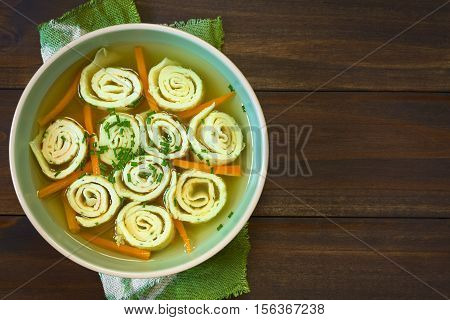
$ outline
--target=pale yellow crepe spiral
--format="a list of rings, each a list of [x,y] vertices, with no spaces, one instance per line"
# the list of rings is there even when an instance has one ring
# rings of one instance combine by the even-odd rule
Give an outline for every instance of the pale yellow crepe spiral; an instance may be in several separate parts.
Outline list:
[[[203,96],[203,83],[200,77],[192,70],[182,67],[178,63],[167,58],[165,58],[157,65],[152,68],[149,73],[149,91],[161,109],[174,112],[184,111],[192,108],[199,104]]]
[[[97,176],[87,175],[77,180],[70,185],[66,192],[67,199],[70,205],[77,214],[76,219],[83,227],[94,227],[110,220],[118,210],[121,203],[120,197],[117,194],[112,183],[101,176]]]
[[[44,174],[48,177],[55,180],[62,179],[77,170],[82,164],[87,155],[88,148],[85,130],[74,120],[69,118],[63,118],[53,121],[45,130],[41,129],[39,133],[34,140],[30,142],[30,146]]]
[[[143,92],[142,84],[138,76],[134,70],[124,68],[116,67],[113,64],[119,60],[118,55],[103,48],[97,52],[93,61],[87,66],[83,70],[81,74],[79,90],[80,97],[88,103],[101,109],[119,109],[132,108],[139,102]]]
[[[185,127],[177,120],[172,116],[164,112],[158,113],[146,112],[136,116],[140,127],[140,132],[141,146],[146,153],[157,156],[161,158],[170,159],[180,158],[185,156],[189,148],[189,144]]]
[[[138,156],[127,163],[122,171],[117,171],[115,174],[115,179],[114,186],[119,196],[139,202],[150,201],[160,196],[167,186],[170,180],[170,176],[171,172],[167,161],[157,157],[148,155]]]
[[[189,124],[188,137],[190,143],[194,154],[198,160],[212,166],[217,165],[223,165],[234,161],[238,157],[245,146],[243,139],[243,135],[241,130],[234,118],[223,112],[213,111],[215,104],[208,107],[192,118]]]
[[[176,219],[196,224],[206,222],[215,217],[221,210],[226,203],[227,195],[226,186],[222,178],[213,174],[203,172],[195,170],[184,171],[178,178],[177,173],[173,170],[170,186],[164,196],[164,203],[167,209],[173,216]]]
[[[163,208],[157,206],[144,204],[137,202],[131,202],[121,209],[116,220],[116,240],[119,244],[125,242],[134,247],[155,251],[163,249],[170,244],[174,237],[175,233],[174,225],[170,214]]]
[[[132,153],[136,153],[139,147],[140,139],[140,132],[139,125],[134,116],[123,113],[116,113],[110,115],[103,120],[100,126],[99,132],[98,145],[99,149],[103,148],[106,149],[100,153],[100,160],[110,165],[118,162],[117,153],[120,149],[130,149]]]

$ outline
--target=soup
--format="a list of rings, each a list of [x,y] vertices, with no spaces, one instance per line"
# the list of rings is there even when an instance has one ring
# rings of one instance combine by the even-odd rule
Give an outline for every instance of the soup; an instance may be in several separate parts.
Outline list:
[[[82,244],[101,253],[121,259],[160,259],[177,254],[189,254],[214,232],[221,232],[222,226],[234,217],[234,209],[245,190],[251,165],[251,140],[246,131],[249,127],[245,109],[231,86],[214,68],[197,57],[189,56],[166,46],[140,44],[137,48],[126,44],[100,49],[90,55],[89,59],[82,59],[58,78],[40,104],[35,136],[30,137],[32,151],[38,161],[32,159],[33,176],[38,192],[56,223]]]

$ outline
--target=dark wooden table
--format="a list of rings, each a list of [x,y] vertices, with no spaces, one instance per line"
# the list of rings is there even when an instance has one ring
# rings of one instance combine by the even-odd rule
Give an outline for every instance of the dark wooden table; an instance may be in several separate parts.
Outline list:
[[[164,23],[196,17],[222,16],[226,33],[225,52],[247,76],[261,101],[271,132],[287,126],[312,126],[312,131],[304,151],[313,176],[279,174],[276,161],[272,161],[264,192],[250,222],[251,250],[248,267],[248,276],[252,291],[242,298],[349,299],[440,299],[450,296],[450,90],[450,3],[440,8],[446,1],[386,1],[205,1],[136,1],[143,22]],[[0,0],[0,218],[0,297],[19,287],[9,298],[53,298],[102,299],[103,295],[98,275],[66,259],[45,273],[61,256],[40,237],[25,217],[14,193],[8,166],[8,133],[17,101],[29,79],[41,64],[36,24],[60,15],[82,1],[57,1],[5,0],[24,16],[5,6]],[[292,135],[288,142],[273,140],[271,147],[272,155],[289,154],[289,166],[295,166],[295,156],[301,159],[301,151]],[[300,100],[294,107],[286,108]]]

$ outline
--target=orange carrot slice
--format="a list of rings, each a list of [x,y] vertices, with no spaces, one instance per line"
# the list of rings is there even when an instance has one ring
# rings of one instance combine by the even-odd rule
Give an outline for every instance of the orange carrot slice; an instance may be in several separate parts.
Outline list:
[[[76,217],[76,213],[70,205],[64,192],[61,196],[63,203],[64,209],[66,217],[67,224],[69,229],[72,233],[78,233],[80,230],[80,226],[78,222],[75,217]]]
[[[156,102],[152,96],[150,94],[148,90],[149,89],[148,76],[145,60],[142,47],[135,47],[134,49],[138,72],[141,79],[142,79],[144,91],[144,94],[147,101],[151,110],[157,112],[159,109]]]
[[[92,171],[92,165],[90,162],[86,164],[84,168],[76,171],[64,178],[56,181],[40,189],[39,189],[37,193],[39,198],[44,198],[50,195],[62,190],[67,187],[80,177],[82,175],[86,173],[88,173]]]
[[[85,104],[83,108],[83,110],[85,125],[86,130],[88,131],[90,135],[94,134],[94,130],[92,116],[92,111],[91,107],[87,104]],[[90,155],[90,156],[92,164],[92,173],[95,175],[100,175],[101,173],[99,163],[98,155],[94,153]],[[90,137],[89,140],[90,146],[90,150],[95,150],[94,145],[93,146],[94,141],[93,137]]]
[[[177,113],[177,114],[181,119],[185,120],[190,118],[202,111],[204,109],[210,106],[215,102],[216,106],[221,104],[228,100],[234,96],[235,96],[235,92],[233,91],[217,98],[208,101],[197,106],[192,109],[191,109]]]
[[[83,107],[83,113],[84,117],[85,127],[89,134],[93,134],[94,132],[92,116],[92,111],[90,106],[88,105],[90,104],[85,104]]]
[[[173,159],[172,164],[177,167],[185,169],[194,169],[199,170],[204,172],[213,173],[219,175],[237,176],[241,176],[241,169],[239,165],[232,165],[226,166],[228,165],[218,166],[209,166],[202,163],[189,161],[180,159]]]
[[[136,248],[126,245],[118,245],[116,242],[102,238],[98,236],[85,231],[80,232],[80,234],[84,239],[93,244],[103,248],[121,253],[130,256],[135,257],[139,259],[146,260],[150,259],[150,255],[151,255],[150,251]]]
[[[182,221],[174,219],[174,223],[177,230],[184,243],[186,251],[189,255],[191,253],[192,249],[189,237],[188,236],[183,224]]]
[[[44,116],[38,120],[38,122],[40,126],[44,126],[54,119],[59,113],[61,113],[68,104],[73,98],[77,92],[81,73],[78,73],[75,78],[73,82],[64,96],[49,113]]]

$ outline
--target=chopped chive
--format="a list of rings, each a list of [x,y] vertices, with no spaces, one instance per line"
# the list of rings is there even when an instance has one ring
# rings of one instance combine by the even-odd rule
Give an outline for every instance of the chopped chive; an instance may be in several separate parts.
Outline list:
[[[57,177],[61,172],[62,171],[57,171],[54,175],[54,177]]]
[[[87,173],[83,173],[78,179],[80,179],[87,175]]]
[[[243,112],[247,112],[246,111],[244,104],[242,104],[241,107]]]
[[[128,182],[131,182],[131,176],[129,172],[127,175]]]
[[[157,181],[158,183],[161,182],[163,175],[161,172],[158,176]]]
[[[235,212],[231,211],[228,216],[228,218],[232,218],[231,217],[234,213]]]
[[[86,159],[83,159],[80,164],[78,168],[81,169],[83,169],[86,164]]]
[[[214,174],[214,169],[212,166],[210,169],[210,173],[213,174]]]
[[[217,231],[219,231],[223,228],[223,224],[221,224],[217,227]]]
[[[130,162],[130,164],[133,168],[134,167],[138,166],[138,163],[136,162]]]
[[[234,87],[230,84],[229,83],[228,87],[231,92],[235,92],[235,91]]]

